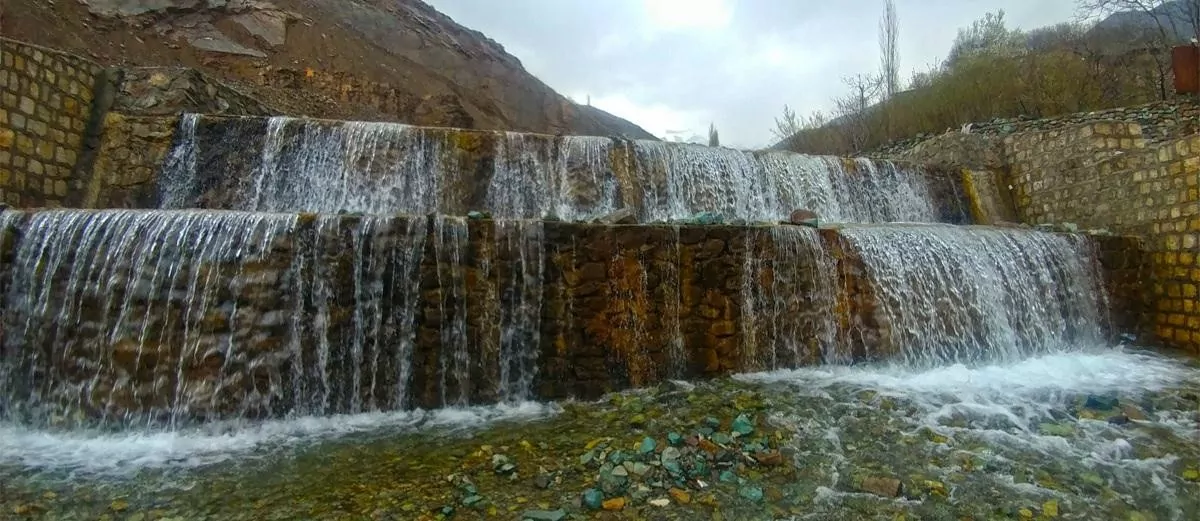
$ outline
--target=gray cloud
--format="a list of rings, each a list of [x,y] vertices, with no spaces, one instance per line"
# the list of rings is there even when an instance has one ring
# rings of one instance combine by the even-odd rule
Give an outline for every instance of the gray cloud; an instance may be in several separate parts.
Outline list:
[[[802,112],[828,108],[831,97],[842,94],[842,76],[875,71],[878,61],[877,26],[883,0],[426,0],[460,23],[490,36],[523,61],[527,69],[560,92],[579,100],[590,95],[594,104],[641,125],[659,135],[686,127],[685,133],[703,134],[712,120],[720,131],[723,143],[748,147],[764,146],[770,141],[769,128],[785,103]],[[1031,28],[1072,19],[1075,2],[1066,0],[896,0],[900,19],[900,54],[903,80],[911,70],[923,70],[943,57],[958,30],[989,11],[1003,8],[1012,27]],[[672,28],[676,22],[699,17],[709,11],[704,4],[724,6],[718,24],[687,24]]]

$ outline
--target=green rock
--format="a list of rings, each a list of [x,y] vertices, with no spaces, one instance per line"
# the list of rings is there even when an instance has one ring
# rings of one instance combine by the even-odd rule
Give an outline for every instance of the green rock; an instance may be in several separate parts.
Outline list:
[[[489,219],[490,215],[484,212],[476,211],[471,211],[467,213],[468,219],[474,220],[478,220]]]
[[[622,464],[626,460],[625,456],[623,452],[618,450],[615,450],[608,455],[608,461],[614,465],[618,465]]]
[[[684,440],[683,436],[676,432],[672,432],[667,435],[667,440],[669,445],[677,447],[683,444]]]
[[[598,510],[602,508],[604,497],[603,493],[599,490],[593,488],[589,488],[582,493],[582,501],[583,505],[592,510]]]
[[[705,418],[704,423],[707,427],[714,429],[719,428],[721,423],[719,419],[714,417],[709,416]]]
[[[657,446],[656,441],[651,437],[645,437],[642,441],[638,451],[642,454],[647,454],[652,453],[656,450]]]
[[[737,481],[737,477],[735,473],[729,470],[725,470],[720,473],[718,478],[720,482],[725,483],[733,483]]]
[[[472,507],[480,503],[485,499],[481,496],[477,495],[473,495],[467,497],[462,500],[462,504],[468,507]]]
[[[747,485],[740,488],[738,492],[739,496],[750,501],[758,502],[763,500],[764,494],[761,487],[751,485]]]
[[[732,424],[731,430],[732,430],[735,436],[746,436],[754,432],[754,427],[753,422],[744,414],[741,414],[736,417]]]
[[[721,445],[728,445],[732,442],[732,438],[728,434],[718,432],[718,433],[713,434],[711,438],[714,443]]]
[[[523,521],[561,521],[567,518],[567,514],[565,510],[560,509],[558,510],[530,510],[523,513],[522,516]]]
[[[1039,432],[1044,435],[1052,436],[1069,437],[1073,436],[1076,433],[1073,425],[1066,423],[1047,423],[1049,422],[1039,424]]]
[[[446,517],[450,517],[453,516],[456,510],[454,506],[446,505],[439,510],[440,514]]]

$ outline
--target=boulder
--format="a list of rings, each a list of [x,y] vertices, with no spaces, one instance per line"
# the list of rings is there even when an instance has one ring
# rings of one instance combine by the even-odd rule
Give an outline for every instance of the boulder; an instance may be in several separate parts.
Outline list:
[[[624,225],[637,224],[638,222],[637,217],[633,210],[626,207],[617,210],[599,218],[599,222],[609,225]]]
[[[792,211],[787,222],[789,224],[813,227],[814,228],[819,227],[819,219],[817,213],[804,209],[797,209]]]
[[[871,493],[883,497],[898,497],[902,490],[902,484],[900,480],[888,477],[866,477],[862,482],[859,488],[864,492]]]

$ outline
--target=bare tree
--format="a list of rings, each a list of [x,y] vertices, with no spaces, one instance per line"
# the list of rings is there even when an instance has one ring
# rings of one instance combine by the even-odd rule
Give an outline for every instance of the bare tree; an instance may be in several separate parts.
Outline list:
[[[849,87],[850,93],[843,97],[834,99],[838,118],[846,130],[846,142],[854,152],[862,150],[871,138],[872,130],[870,114],[874,104],[880,95],[882,80],[879,76],[859,74],[843,78],[843,82]]]
[[[885,9],[879,25],[879,41],[881,56],[881,73],[885,99],[889,99],[896,94],[899,88],[898,26],[898,18],[894,0],[885,0]]]
[[[1131,13],[1151,22],[1153,38],[1148,43],[1158,49],[1151,49],[1159,74],[1159,94],[1161,99],[1167,99],[1170,68],[1168,48],[1183,40],[1200,38],[1200,0],[1078,0],[1078,7],[1081,17],[1088,19],[1110,16],[1117,13]]]
[[[709,135],[708,140],[708,146],[713,147],[718,147],[720,146],[718,133],[716,129],[714,124],[710,123]]]
[[[775,127],[770,131],[777,142],[782,142],[787,140],[799,132],[803,129],[801,121],[794,110],[793,110],[785,103],[782,116],[775,118]]]

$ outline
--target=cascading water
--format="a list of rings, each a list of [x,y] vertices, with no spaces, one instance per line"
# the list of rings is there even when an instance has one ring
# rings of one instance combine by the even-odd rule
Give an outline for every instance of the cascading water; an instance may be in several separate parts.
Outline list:
[[[840,230],[847,244],[861,258],[876,306],[874,314],[880,328],[879,353],[897,353],[906,365],[927,367],[963,362],[1013,361],[1058,350],[1103,345],[1102,316],[1105,305],[1092,254],[1081,237],[1027,231],[929,225],[906,226],[852,226]]]
[[[853,171],[847,170],[842,159],[777,152],[758,154],[728,149],[647,141],[635,141],[634,150],[642,171],[644,219],[654,221],[688,218],[701,211],[715,211],[732,218],[772,221],[787,217],[795,208],[814,210],[824,220],[836,222],[937,222],[939,218],[925,177],[915,172],[907,172],[888,162],[880,166],[866,159],[855,160]]]
[[[836,344],[835,308],[837,275],[834,262],[825,249],[817,230],[805,227],[789,226],[761,229],[766,238],[765,242],[755,233],[748,234],[742,292],[744,345],[751,349],[747,367],[770,370],[796,367],[817,361],[832,363],[844,361],[838,358]]]
[[[253,339],[238,334],[238,322],[251,319],[228,295],[251,291],[266,292],[280,291],[272,278],[272,253],[297,222],[294,215],[205,212],[142,212],[115,210],[107,211],[47,211],[35,213],[22,231],[6,296],[4,357],[0,357],[0,384],[8,419],[43,425],[76,423],[89,416],[108,424],[183,423],[196,414],[259,415],[270,405],[272,390],[245,380],[255,373]],[[184,375],[208,372],[209,378],[191,379]]]
[[[411,405],[410,393],[415,336],[415,321],[419,297],[419,268],[428,230],[427,220],[419,218],[361,217],[349,222],[340,217],[328,215],[317,217],[315,241],[311,254],[297,256],[292,271],[297,287],[296,314],[291,324],[292,379],[296,400],[293,413],[318,416],[339,412],[356,413],[366,411],[403,409]],[[300,339],[313,339],[308,350]],[[311,324],[304,321],[304,317],[311,317]]]
[[[375,214],[464,214],[471,210],[484,210],[499,218],[532,218],[553,216],[567,220],[593,219],[627,206],[636,210],[644,223],[684,220],[706,211],[721,213],[729,220],[779,221],[798,208],[810,209],[829,222],[937,222],[947,218],[938,212],[932,177],[917,169],[863,159],[851,161],[775,151],[759,153],[686,144],[576,136],[558,137],[518,133],[472,134],[387,123],[313,121],[283,117],[269,118],[253,138],[254,147],[212,142],[212,131],[198,133],[198,125],[249,125],[244,121],[213,123],[190,113],[183,117],[175,144],[160,176],[160,201],[163,208],[182,208],[200,205],[252,211],[361,212]],[[482,154],[481,143],[495,143]]]
[[[429,137],[424,129],[398,124],[366,122],[350,122],[337,126],[290,118],[274,117],[268,123],[258,168],[250,185],[239,190],[235,208],[256,211],[303,211],[333,213],[347,211],[382,214],[406,213],[423,214],[437,211],[443,190],[440,181],[445,178],[444,170],[456,168],[444,152],[445,143]]]
[[[510,269],[497,278],[500,286],[500,378],[498,392],[500,399],[509,402],[533,399],[533,384],[537,371],[538,356],[540,348],[544,254],[544,231],[541,221],[508,221],[496,221],[497,242],[503,257],[507,257]]]

